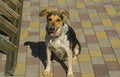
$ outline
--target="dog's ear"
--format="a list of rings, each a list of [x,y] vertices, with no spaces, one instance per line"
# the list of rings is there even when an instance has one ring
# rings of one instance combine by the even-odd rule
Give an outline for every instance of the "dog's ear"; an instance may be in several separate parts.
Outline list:
[[[65,10],[60,10],[60,12],[65,18],[65,15],[68,19],[69,17],[69,12]]]
[[[47,16],[50,12],[50,10],[49,9],[45,9],[41,11],[40,11],[39,15],[40,17],[45,16]]]

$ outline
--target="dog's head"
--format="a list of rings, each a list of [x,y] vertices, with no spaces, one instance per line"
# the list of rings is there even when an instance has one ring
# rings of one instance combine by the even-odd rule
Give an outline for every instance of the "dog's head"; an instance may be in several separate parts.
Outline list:
[[[64,20],[67,16],[67,19],[69,17],[69,13],[65,10],[54,11],[47,9],[45,9],[41,11],[39,15],[40,17],[45,16],[46,16],[47,20],[47,29],[48,33],[50,36],[54,37],[59,27],[63,25],[64,21]]]

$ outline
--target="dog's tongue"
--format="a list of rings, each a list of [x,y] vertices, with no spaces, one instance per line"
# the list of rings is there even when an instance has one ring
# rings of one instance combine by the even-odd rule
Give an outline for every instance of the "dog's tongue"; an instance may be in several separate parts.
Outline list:
[[[51,35],[49,36],[53,36],[51,37],[55,36],[55,33],[54,32],[49,34]]]

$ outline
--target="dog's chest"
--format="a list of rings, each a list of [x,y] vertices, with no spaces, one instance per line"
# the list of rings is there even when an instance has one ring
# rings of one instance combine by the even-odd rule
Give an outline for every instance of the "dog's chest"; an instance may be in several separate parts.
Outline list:
[[[48,46],[50,50],[50,51],[54,52],[54,53],[57,57],[61,59],[65,59],[67,57],[67,53],[69,49],[69,41],[67,40],[67,36],[62,36],[64,37],[61,36],[60,38],[52,39],[49,41]]]

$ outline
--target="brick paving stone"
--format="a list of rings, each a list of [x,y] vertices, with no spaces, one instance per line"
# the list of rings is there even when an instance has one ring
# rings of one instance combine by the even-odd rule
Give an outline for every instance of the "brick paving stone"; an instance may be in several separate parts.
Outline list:
[[[93,66],[96,77],[109,77],[109,75],[106,67],[105,64],[93,64]]]
[[[120,75],[120,71],[109,71],[110,77],[119,77]]]
[[[114,61],[109,61],[111,62],[106,62],[107,69],[110,71],[120,71],[120,64],[119,66],[118,62]]]
[[[120,48],[120,39],[114,39],[110,40],[112,47],[113,48]]]
[[[78,12],[80,14],[88,14],[87,11],[87,9],[85,8],[81,8],[83,9],[79,9]]]
[[[78,61],[84,62],[85,61],[90,61],[90,55],[86,54],[82,54],[78,56]]]
[[[93,73],[94,72],[91,62],[85,61],[87,62],[82,62],[78,63],[80,64],[81,73]]]
[[[102,56],[102,54],[100,50],[90,50],[90,52],[89,50],[90,56],[94,57],[92,56]]]
[[[19,45],[18,52],[25,53],[23,52],[27,52],[28,47],[23,45]]]
[[[104,18],[106,19],[102,19],[102,23],[105,27],[110,26],[112,26],[112,22],[111,21],[109,18]]]
[[[79,14],[80,19],[83,20],[89,20],[90,18],[88,14]]]
[[[19,53],[18,56],[18,63],[25,63],[26,61],[26,53]],[[21,58],[21,56],[22,56],[22,57]]]
[[[25,72],[26,68],[25,70],[26,66],[25,63],[18,63],[14,73],[14,75],[18,75],[16,76],[20,75],[19,76],[25,75]]]
[[[103,19],[108,19],[109,17],[107,13],[105,12],[102,12],[98,13],[100,18]]]
[[[104,32],[96,32],[96,35],[98,39],[103,39],[107,38],[106,32],[102,31]]]
[[[91,21],[93,24],[100,23],[101,23],[100,18],[96,16],[95,17],[91,17]]]
[[[83,29],[84,28],[91,28],[92,27],[92,23],[89,21],[81,21]]]
[[[26,68],[27,73],[26,71],[26,77],[31,77],[29,76],[34,77],[38,77],[39,76],[39,72],[38,65],[27,65]],[[31,70],[32,70],[32,71],[31,72]]]
[[[60,65],[53,65],[53,71],[54,69],[53,75],[56,77],[61,77],[61,75],[64,77],[66,77],[66,73],[62,66]]]
[[[114,37],[118,36],[117,31],[115,30],[106,30],[106,35],[107,33],[108,37]]]
[[[100,49],[98,44],[96,43],[91,43],[93,44],[88,44],[89,51],[90,50],[99,50]]]
[[[104,27],[101,25],[95,25],[93,26],[95,31],[98,32],[103,32],[104,31]]]
[[[73,72],[81,74],[80,73],[79,62],[76,62],[79,60],[76,60],[75,64],[73,64]]]
[[[110,47],[101,47],[101,50],[103,54],[113,54],[114,52],[112,48]]]
[[[110,43],[108,39],[100,39],[98,40],[100,47],[111,47]]]
[[[66,0],[51,0],[53,1],[45,0],[24,0],[23,8],[23,12],[21,25],[20,42],[18,52],[18,58],[17,65],[14,77],[44,77],[43,72],[45,68],[46,63],[45,46],[44,44],[39,44],[44,42],[45,32],[46,21],[46,17],[39,17],[39,14],[40,10],[47,9],[47,8],[56,10],[59,9],[64,9],[68,10],[70,14],[70,18],[67,20],[70,25],[72,25],[72,26],[76,33],[78,39],[81,43],[82,48],[81,49],[81,54],[76,58],[78,58],[76,63],[73,68],[73,71],[75,75],[75,77],[119,77],[120,75],[120,55],[119,57],[120,51],[120,39],[119,41],[120,35],[120,6],[120,1],[118,0]],[[66,77],[66,72],[64,69],[58,62],[56,63],[51,62],[51,71],[49,76],[47,77],[58,77],[58,73],[60,77]],[[6,55],[4,55],[0,53],[0,77],[4,77],[5,63],[6,59]],[[24,45],[25,41],[26,43],[27,41],[31,41],[31,45],[25,46]],[[65,61],[65,64],[67,64],[67,61]]]
[[[87,43],[97,43],[97,39],[95,35],[87,35],[86,38]]]
[[[93,28],[84,28],[86,29],[82,29],[84,30],[84,34],[87,35],[94,35],[95,34]]]
[[[27,63],[26,61],[27,65],[32,65],[40,63],[39,62],[39,60],[33,57],[28,57],[27,59]]]
[[[90,54],[88,52],[88,48],[82,46],[81,50],[81,54]]]
[[[83,72],[82,77],[95,77],[95,74],[91,73],[85,73],[87,74],[84,73]]]
[[[0,74],[2,71],[2,74],[5,70],[5,62],[6,64],[5,60],[1,60],[0,69]]]
[[[82,75],[78,72],[74,72],[74,76],[76,77],[80,77]]]
[[[114,52],[118,60],[119,58],[120,60],[120,54],[119,56],[120,52],[120,49],[114,49]]]
[[[93,64],[104,64],[104,61],[103,57],[102,57],[96,56],[98,57],[91,57],[92,63]]]

